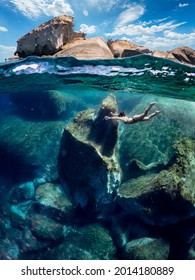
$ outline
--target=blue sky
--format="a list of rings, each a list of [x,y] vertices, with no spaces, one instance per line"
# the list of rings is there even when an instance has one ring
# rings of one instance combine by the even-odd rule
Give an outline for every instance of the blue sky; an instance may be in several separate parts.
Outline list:
[[[0,0],[0,62],[6,58],[12,56],[16,49],[17,39],[42,23],[51,19],[55,16],[64,14],[73,15],[75,24],[74,31],[80,30],[88,34],[88,37],[102,36],[106,41],[109,39],[125,39],[138,44],[143,45],[152,50],[160,49],[161,50],[171,50],[179,46],[187,46],[195,49],[195,0],[143,0],[135,1],[123,0]]]

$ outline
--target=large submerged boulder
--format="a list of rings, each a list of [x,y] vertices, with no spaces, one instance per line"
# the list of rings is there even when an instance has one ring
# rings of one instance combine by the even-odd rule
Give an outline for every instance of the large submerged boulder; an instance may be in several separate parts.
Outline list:
[[[169,244],[165,241],[162,239],[157,238],[153,238],[143,237],[145,238],[141,238],[133,240],[127,243],[125,247],[122,255],[123,259],[134,260],[167,260],[169,253]]]
[[[81,59],[109,59],[113,58],[112,52],[111,52],[106,43],[101,37],[96,37],[83,40],[85,39],[79,38],[71,41],[64,45],[62,50],[58,52],[55,56],[72,56]]]
[[[138,177],[140,178],[130,180],[123,183],[119,190],[118,198],[117,200],[123,209],[129,213],[138,215],[148,223],[156,225],[162,225],[173,224],[195,217],[195,190],[194,186],[195,182],[195,141],[183,137],[175,146],[174,162],[169,169],[164,170],[157,174],[150,174]]]
[[[60,141],[64,126],[64,122],[62,121],[39,122],[25,121],[15,115],[8,116],[4,116],[0,118],[0,159],[1,157],[0,166],[1,175],[9,173],[9,179],[14,181],[21,180],[22,182],[26,180],[32,180],[36,177],[42,177],[47,180],[56,179],[58,175],[57,172],[57,164],[58,152],[60,144]]]
[[[74,24],[73,17],[65,15],[61,16],[58,16],[51,20],[47,22],[42,24],[26,34],[20,38],[17,42],[17,48],[16,53],[21,57],[26,57],[30,55],[52,55],[63,48],[61,47],[70,40],[76,37],[83,37],[84,39],[84,34],[80,32],[74,32],[73,29]]]
[[[32,91],[24,92],[14,93],[10,95],[10,99],[12,103],[16,106],[17,113],[24,119],[36,121],[66,120],[73,116],[76,111],[84,110],[86,107],[85,103],[74,95],[68,94],[62,91],[51,90],[47,92],[30,92]]]
[[[190,138],[194,136],[195,132],[194,125],[195,117],[194,104],[187,102],[178,100],[174,100],[174,104],[167,99],[161,100],[156,97],[154,100],[158,102],[151,111],[151,113],[156,110],[162,111],[159,115],[147,122],[137,123],[133,125],[125,125],[123,132],[121,135],[119,143],[120,164],[123,174],[124,180],[137,177],[141,175],[146,174],[152,170],[158,172],[163,169],[170,163],[174,153],[174,146],[177,140],[185,136]],[[144,111],[152,100],[148,99],[144,99],[140,103],[136,105],[130,113],[131,116],[138,114]]]
[[[109,95],[102,103],[99,110],[97,111],[90,109],[80,112],[75,118],[65,129],[62,137],[58,160],[58,171],[64,187],[71,196],[75,204],[84,207],[90,206],[93,209],[100,209],[102,205],[109,204],[112,200],[120,183],[120,170],[115,155],[115,147],[118,137],[118,123],[105,121],[103,118],[111,112],[117,112],[117,107],[116,100],[113,95]]]

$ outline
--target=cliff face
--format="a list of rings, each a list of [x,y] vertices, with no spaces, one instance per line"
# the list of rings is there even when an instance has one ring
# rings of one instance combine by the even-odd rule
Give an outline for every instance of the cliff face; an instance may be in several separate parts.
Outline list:
[[[46,55],[53,55],[58,51],[62,49],[63,45],[73,38],[78,37],[84,38],[84,34],[80,32],[74,32],[73,29],[74,24],[73,17],[64,15],[65,16],[58,16],[51,20],[47,22],[42,24],[31,31],[22,37],[17,41],[17,48],[16,53],[21,57],[26,57],[30,55],[39,55],[37,56]]]

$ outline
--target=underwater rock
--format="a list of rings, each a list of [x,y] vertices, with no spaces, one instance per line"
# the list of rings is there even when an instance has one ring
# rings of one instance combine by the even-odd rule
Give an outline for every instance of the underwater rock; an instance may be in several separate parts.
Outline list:
[[[175,144],[175,159],[173,164],[169,169],[161,171],[159,174],[150,174],[142,176],[136,179],[132,179],[123,183],[119,190],[117,201],[120,205],[127,213],[136,214],[147,222],[152,224],[159,225],[173,224],[195,216],[195,191],[194,187],[195,181],[195,177],[194,173],[195,167],[195,141],[185,138],[183,138]]]
[[[195,240],[192,244],[188,254],[188,259],[191,260],[195,260]]]
[[[18,39],[17,44],[17,48],[16,53],[21,57],[25,57],[31,55],[51,55],[62,49],[63,45],[67,43],[70,40],[79,37],[83,38],[86,36],[80,32],[74,32],[73,29],[74,24],[73,17],[66,15],[61,15],[63,16],[58,16],[51,20],[42,24]]]
[[[39,179],[38,177],[34,179],[33,182],[35,188],[38,188],[41,184],[45,184],[46,182],[46,180],[45,179],[40,177]]]
[[[34,236],[35,236],[38,238],[48,240],[56,240],[60,239],[63,235],[63,226],[62,224],[55,221],[49,217],[45,215],[36,213],[29,215],[30,224],[31,222],[30,228]]]
[[[56,53],[55,56],[72,56],[77,58],[78,59],[110,59],[114,58],[108,46],[104,40],[100,37],[96,37],[94,38],[88,38],[84,40],[83,38],[79,38],[74,40],[72,40],[65,45],[63,46],[62,50]]]
[[[17,260],[18,258],[19,253],[19,249],[17,245],[13,240],[11,241],[7,238],[3,239],[1,239],[0,244],[0,260]]]
[[[61,260],[59,259],[70,260],[93,260],[97,259],[102,260],[108,260],[113,259],[116,252],[116,249],[114,245],[111,237],[108,230],[98,223],[94,223],[96,224],[91,224],[80,227],[76,227],[66,234],[62,243],[45,254],[50,259],[54,259]]]
[[[12,205],[10,211],[10,216],[12,224],[14,223],[15,224],[20,225],[24,224],[26,216],[17,206],[18,205]]]
[[[20,240],[20,258],[18,259],[28,259],[28,255],[23,255],[25,254],[29,254],[33,252],[38,252],[43,250],[43,249],[47,250],[48,246],[54,241],[50,240],[46,240],[40,239],[33,235],[32,232],[28,226],[26,226],[23,231],[22,233],[22,237]]]
[[[47,212],[50,218],[52,217],[53,219],[58,220],[63,220],[63,222],[71,221],[74,218],[75,214],[75,210],[72,204],[63,191],[60,185],[56,185],[51,183],[47,183],[41,185],[37,188],[35,198],[35,202],[34,202],[40,210],[41,210],[45,213]]]
[[[169,244],[165,241],[162,239],[154,238],[145,237],[137,239],[131,241],[127,243],[122,254],[123,259],[134,260],[166,260],[168,259],[169,251]]]
[[[127,180],[131,178],[134,178],[152,171],[159,172],[165,168],[165,166],[169,164],[174,154],[174,145],[177,140],[184,136],[189,137],[194,137],[195,133],[195,129],[194,125],[195,119],[195,115],[194,104],[187,102],[178,100],[174,100],[174,103],[170,103],[167,99],[161,99],[151,111],[151,113],[156,110],[162,111],[159,115],[147,122],[137,123],[133,125],[125,125],[119,141],[119,148],[120,164],[123,174],[123,180]],[[148,102],[144,100],[133,109],[129,114],[133,116],[142,112],[148,107],[149,102],[156,101],[158,102],[158,97],[155,97],[155,100],[148,100]]]
[[[31,200],[34,198],[35,190],[33,182],[26,182],[12,189],[10,196],[9,201],[14,204],[17,204],[24,201]]]
[[[54,90],[56,91],[42,92],[23,92],[15,93],[10,95],[10,99],[17,109],[17,113],[23,118],[29,120],[51,121],[54,120],[65,120],[71,117],[76,111],[80,111],[86,108],[86,106],[84,102],[80,100],[76,97],[72,95],[63,93],[63,92]]]
[[[1,129],[0,134],[0,158],[2,159],[0,162],[0,171],[2,175],[9,173],[9,179],[16,182],[20,180],[25,181],[31,180],[37,177],[42,177],[48,180],[58,177],[57,170],[57,160],[61,137],[64,126],[64,122],[57,121],[49,122],[36,122],[24,121],[14,115],[9,116],[0,117],[0,125]]]
[[[61,142],[58,160],[58,167],[59,175],[63,184],[64,188],[71,196],[75,205],[79,205],[83,207],[89,206],[93,209],[101,209],[102,206],[110,203],[116,194],[120,181],[120,172],[118,164],[115,157],[115,147],[118,137],[118,126],[117,121],[109,122],[103,118],[111,112],[117,112],[117,106],[115,98],[113,95],[109,95],[102,103],[98,112],[92,109],[80,112],[75,118],[65,129],[62,137]]]

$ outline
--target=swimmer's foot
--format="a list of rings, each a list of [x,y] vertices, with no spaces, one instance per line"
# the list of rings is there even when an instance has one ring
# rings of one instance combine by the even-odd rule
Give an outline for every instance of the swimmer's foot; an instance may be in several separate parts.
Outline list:
[[[159,114],[161,112],[158,110],[154,112],[156,113],[154,114]]]
[[[158,103],[156,102],[151,102],[150,105],[151,108],[153,106]]]

